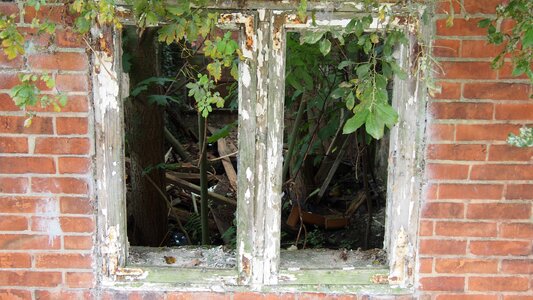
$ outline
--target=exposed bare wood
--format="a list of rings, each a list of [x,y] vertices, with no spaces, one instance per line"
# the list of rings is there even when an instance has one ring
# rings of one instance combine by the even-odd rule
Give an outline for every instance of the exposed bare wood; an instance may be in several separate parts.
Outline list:
[[[318,203],[323,197],[328,187],[342,160],[343,159],[345,150],[349,140],[349,138],[345,138],[343,143],[340,149],[337,154],[337,156],[334,162],[329,171],[327,176],[323,182],[318,193],[317,200]]]
[[[164,129],[165,139],[172,145],[178,154],[185,162],[189,162],[191,161],[191,157],[190,155],[184,148],[181,144],[168,129],[166,126]]]
[[[110,56],[103,51],[93,52],[93,64],[92,77],[94,108],[94,119],[96,138],[95,144],[96,154],[96,193],[99,213],[104,217],[98,218],[98,238],[101,244],[99,257],[102,257],[102,274],[106,277],[113,277],[117,269],[125,264],[127,255],[126,215],[125,194],[125,184],[124,139],[123,130],[124,126],[122,94],[128,85],[122,82],[121,49],[121,34],[117,32],[109,32],[105,34],[114,35],[113,44],[109,46],[115,50]]]
[[[166,176],[167,181],[171,183],[176,184],[180,186],[196,192],[200,192],[200,186],[191,183],[171,174],[172,173],[167,173]],[[234,206],[238,205],[236,201],[223,196],[213,192],[208,192],[208,197],[216,201],[218,201],[222,203],[229,204]]]
[[[221,158],[225,173],[229,181],[230,185],[234,191],[237,191],[237,174],[229,157],[230,155],[228,147],[225,138],[221,138],[217,140],[217,144],[218,152]],[[212,132],[216,132],[216,129],[211,127],[208,129]]]

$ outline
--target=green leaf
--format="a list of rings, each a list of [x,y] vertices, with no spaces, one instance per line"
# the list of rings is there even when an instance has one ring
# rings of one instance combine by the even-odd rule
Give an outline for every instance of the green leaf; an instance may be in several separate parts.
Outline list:
[[[529,26],[531,27],[525,32],[522,42],[523,47],[526,48],[533,47],[533,26]],[[530,21],[533,21],[533,17],[532,20]]]
[[[371,135],[374,139],[379,139],[383,136],[384,132],[384,125],[383,120],[376,115],[376,111],[374,110],[375,111],[369,113],[366,120],[365,127],[367,133]]]
[[[330,53],[331,47],[331,42],[328,40],[330,39],[324,39],[320,41],[319,46],[320,52],[325,56]]]
[[[482,28],[486,28],[491,24],[492,20],[490,19],[483,19],[479,21],[477,25],[478,25],[478,27]]]
[[[364,124],[369,114],[369,110],[365,109],[360,112],[357,113],[349,119],[348,119],[343,128],[343,134],[349,134],[354,132]]]
[[[314,30],[307,30],[309,31],[305,31],[303,35],[301,35],[300,42],[301,44],[305,43],[310,44],[314,44],[317,42],[324,36],[325,32],[326,31]]]
[[[358,78],[363,78],[368,74],[371,65],[367,63],[368,64],[363,64],[357,67],[356,72]]]
[[[353,92],[350,92],[346,98],[345,100],[347,109],[350,110],[352,110],[354,108],[355,104],[355,98]]]
[[[228,124],[214,132],[207,140],[208,143],[213,143],[219,140],[220,139],[228,136],[232,129],[236,127],[236,122],[235,122]]]
[[[215,82],[221,79],[222,73],[222,65],[220,61],[218,60],[216,60],[209,64],[208,63],[207,69],[210,75],[214,78]]]
[[[338,65],[337,69],[340,70],[346,67],[346,66],[350,66],[355,64],[355,62],[350,60],[344,60],[346,61],[343,61]]]

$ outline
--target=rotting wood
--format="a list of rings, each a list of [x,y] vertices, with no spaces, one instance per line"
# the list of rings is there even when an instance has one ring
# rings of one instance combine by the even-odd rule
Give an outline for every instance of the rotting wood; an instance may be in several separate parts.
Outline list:
[[[185,162],[189,162],[191,161],[191,157],[190,155],[184,148],[181,144],[168,129],[169,128],[165,127],[164,130],[165,137],[167,140],[174,148],[178,154]]]
[[[98,199],[98,211],[104,217],[98,218],[98,239],[101,243],[100,249],[102,260],[102,276],[112,279],[117,268],[125,264],[127,254],[126,215],[124,180],[125,180],[123,129],[123,103],[120,95],[127,89],[127,85],[120,86],[122,78],[120,71],[122,67],[120,63],[121,47],[114,47],[121,44],[121,38],[120,33],[114,31],[112,40],[115,45],[108,45],[115,51],[110,55],[103,51],[93,52],[93,63],[92,76],[94,107],[94,119],[96,139],[95,145],[96,155],[96,195]]]
[[[341,162],[344,156],[345,150],[347,146],[349,139],[350,138],[345,138],[343,143],[339,151],[335,160],[328,173],[328,174],[322,184],[318,193],[317,200],[316,202],[319,202],[323,197]]]
[[[200,192],[200,186],[191,183],[171,174],[172,173],[166,173],[166,178],[169,182],[191,190],[196,192]],[[216,201],[234,206],[236,207],[237,203],[236,201],[223,196],[213,192],[208,192],[208,197]]]
[[[229,181],[230,185],[234,191],[237,191],[237,174],[229,157],[231,153],[229,152],[227,144],[225,138],[219,138],[217,141],[217,146],[219,155],[221,158],[225,173]],[[209,132],[215,132],[216,130],[215,128],[209,127]]]

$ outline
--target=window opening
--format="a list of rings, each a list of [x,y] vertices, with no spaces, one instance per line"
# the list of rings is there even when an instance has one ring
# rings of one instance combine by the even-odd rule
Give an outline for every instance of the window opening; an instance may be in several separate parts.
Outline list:
[[[305,278],[291,271],[291,266],[280,273],[280,237],[282,202],[282,168],[285,80],[286,30],[307,28],[312,24],[300,24],[295,16],[283,11],[256,9],[221,15],[219,21],[238,32],[242,57],[239,64],[238,105],[239,158],[236,165],[239,170],[237,195],[236,242],[237,284],[267,285],[280,283],[285,284],[311,284],[324,282],[320,272]],[[123,203],[114,200],[123,199],[122,180],[121,159],[122,143],[120,129],[122,104],[114,102],[127,92],[127,80],[121,79],[120,62],[116,61],[118,51],[111,57],[106,53],[100,53],[103,59],[94,60],[96,70],[105,69],[112,72],[94,72],[93,78],[96,88],[94,94],[96,106],[95,113],[97,128],[97,162],[99,209],[104,216],[99,222],[99,235],[101,240],[105,275],[115,279],[119,276],[144,276],[144,271],[135,266],[147,267],[161,264],[161,259],[155,264],[135,260],[136,249],[130,252],[130,261],[126,265],[125,214]],[[414,77],[408,84],[395,85],[394,92],[397,110],[405,119],[391,131],[392,146],[388,179],[393,178],[387,193],[385,248],[388,252],[391,269],[389,279],[404,284],[412,281],[413,255],[412,250],[415,244],[416,220],[418,213],[418,200],[420,195],[418,171],[421,159],[416,150],[424,146],[422,142],[424,101],[417,101],[421,92]],[[406,57],[415,56],[416,47],[409,45],[413,48],[402,47],[398,56],[402,67],[412,67]],[[358,274],[344,274],[342,283],[330,276],[328,284],[351,284]],[[334,13],[316,14],[317,24],[328,25]],[[114,75],[118,73],[123,89],[119,91],[113,83]],[[151,64],[143,61],[148,70],[160,68],[161,64]],[[353,144],[367,144],[361,134],[359,139],[353,138]],[[201,273],[192,273],[198,281],[203,283]],[[338,24],[345,24],[342,11],[338,16],[342,19]],[[179,136],[175,128],[168,128],[171,133]],[[299,251],[281,253],[287,257]],[[159,173],[162,168],[150,164]],[[235,279],[235,273],[223,273]],[[378,274],[370,270],[365,276]],[[362,279],[362,284],[367,283],[369,279]],[[329,189],[321,189],[325,194]],[[345,273],[350,270],[341,269]]]
[[[130,245],[129,262],[135,264],[219,268],[231,268],[235,266],[234,250],[236,239],[235,218],[237,183],[237,83],[228,72],[221,75],[217,82],[207,82],[213,89],[213,95],[224,101],[224,106],[214,105],[206,121],[205,132],[207,136],[205,150],[200,149],[199,141],[201,134],[197,105],[188,85],[199,73],[204,73],[210,62],[203,56],[207,45],[201,40],[194,44],[169,44],[159,43],[156,38],[157,29],[149,29],[140,36],[133,28],[127,28],[123,34],[125,72],[129,73],[130,95],[125,101],[127,197],[126,195],[128,238]],[[209,247],[193,252],[182,251],[177,247],[202,245],[202,232],[200,184],[201,170],[199,164],[202,151],[206,151],[208,188],[208,245],[225,247]],[[218,37],[230,40],[231,36],[216,32]],[[147,247],[159,247],[158,251]]]
[[[303,263],[303,268],[325,268],[338,267],[351,256],[350,265],[384,265],[387,259],[383,247],[385,216],[388,145],[388,135],[379,141],[366,134],[364,128],[351,134],[343,134],[344,123],[353,115],[341,96],[348,78],[354,78],[353,69],[369,60],[355,36],[348,36],[342,44],[334,39],[328,55],[323,55],[318,44],[300,43],[305,35],[298,32],[288,32],[287,39],[285,113],[285,135],[286,150],[284,154],[284,197],[282,201],[282,235],[281,248],[291,250],[297,249],[305,250],[301,255],[308,258],[319,254],[323,259],[313,259],[313,263]],[[281,268],[297,267],[297,254],[288,252],[281,255]],[[342,61],[353,61],[349,68],[337,68]],[[311,251],[316,249],[341,250],[335,251]]]

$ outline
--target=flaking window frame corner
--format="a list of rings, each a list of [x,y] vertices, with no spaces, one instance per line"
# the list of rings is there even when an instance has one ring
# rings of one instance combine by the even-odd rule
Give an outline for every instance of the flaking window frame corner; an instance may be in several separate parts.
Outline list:
[[[295,274],[283,273],[279,271],[280,253],[281,182],[285,56],[285,30],[304,30],[308,25],[299,23],[298,19],[286,9],[263,9],[256,7],[243,12],[222,14],[221,22],[239,32],[239,43],[245,58],[239,65],[239,149],[243,149],[240,154],[238,180],[237,233],[237,271],[212,274],[217,278],[224,276],[235,278],[235,285],[254,286],[268,290],[288,282],[279,278],[291,278]],[[121,65],[121,32],[113,32],[109,49],[93,53],[92,62],[93,96],[96,138],[96,193],[98,201],[97,241],[99,256],[99,275],[102,283],[114,285],[118,282],[130,280],[141,280],[146,277],[148,272],[171,272],[166,270],[130,268],[126,264],[128,249],[126,228],[124,148],[124,118],[122,100],[128,90],[128,82]],[[426,102],[427,96],[421,80],[415,75],[410,75],[407,80],[394,79],[393,92],[393,105],[400,115],[400,122],[392,129],[390,138],[385,239],[384,247],[389,257],[389,271],[385,276],[389,285],[404,288],[413,287],[415,274],[418,222],[421,197]],[[417,55],[416,38],[411,34],[408,46],[400,46],[396,52],[399,64],[410,70],[415,63],[413,57]],[[339,270],[338,275],[349,274],[349,270]],[[270,78],[269,87],[263,88],[267,81],[260,78]],[[365,280],[377,274],[365,273]],[[271,71],[275,73],[274,79],[268,76]],[[271,173],[280,173],[272,179]],[[278,63],[268,63],[273,60]]]

